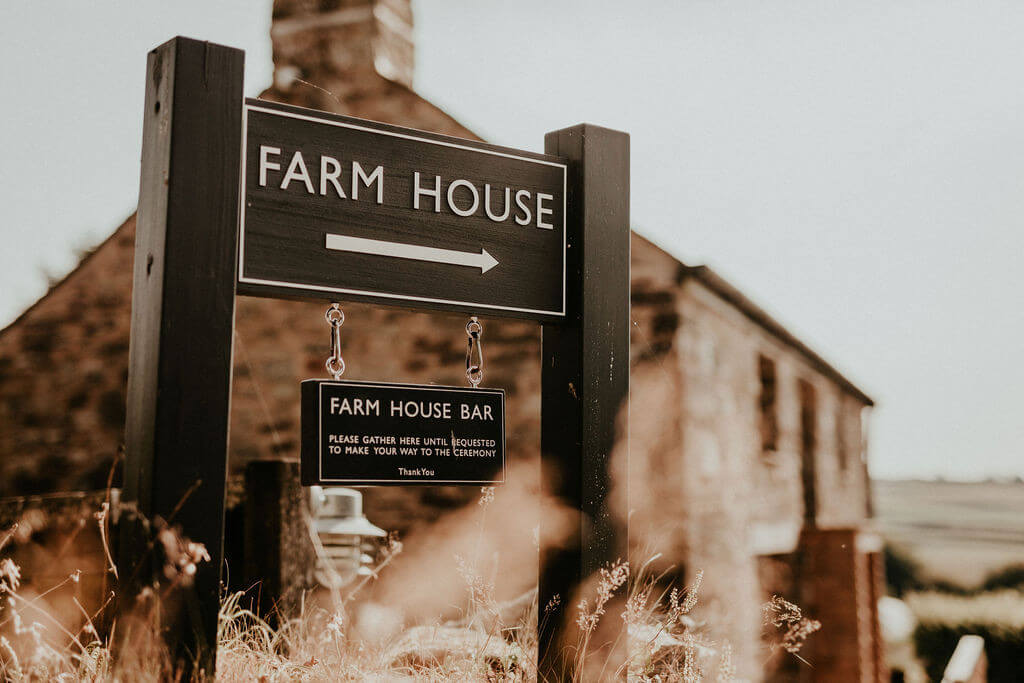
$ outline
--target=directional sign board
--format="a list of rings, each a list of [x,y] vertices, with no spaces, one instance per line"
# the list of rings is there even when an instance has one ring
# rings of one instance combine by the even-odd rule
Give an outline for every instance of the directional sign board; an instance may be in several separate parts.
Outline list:
[[[549,320],[566,315],[566,164],[564,159],[250,99],[244,108],[239,277],[239,291],[247,294],[351,299]]]
[[[498,390],[312,379],[302,382],[302,427],[301,472],[303,485],[334,484],[491,484],[504,482],[504,391]]]

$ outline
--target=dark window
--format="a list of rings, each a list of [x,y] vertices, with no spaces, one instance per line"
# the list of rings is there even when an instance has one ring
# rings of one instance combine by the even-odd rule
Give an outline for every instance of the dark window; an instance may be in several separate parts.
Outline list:
[[[808,525],[814,527],[816,520],[817,505],[816,486],[816,464],[815,460],[816,442],[816,397],[813,385],[805,380],[799,380],[800,417],[801,425],[801,469],[805,509],[805,521]]]
[[[759,403],[760,428],[762,453],[772,453],[777,450],[778,430],[777,414],[776,369],[775,362],[766,356],[760,355],[758,359],[760,384]]]
[[[845,416],[843,408],[844,400],[840,397],[836,411],[835,418],[835,430],[836,448],[838,463],[841,470],[844,471],[848,468],[848,447],[845,430]]]

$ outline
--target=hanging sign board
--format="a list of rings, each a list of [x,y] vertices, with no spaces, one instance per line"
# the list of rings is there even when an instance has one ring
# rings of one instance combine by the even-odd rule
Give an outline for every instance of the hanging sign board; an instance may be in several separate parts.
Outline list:
[[[566,162],[560,158],[256,100],[248,100],[244,108],[238,284],[241,294],[338,298],[546,320],[560,319],[566,315]]]
[[[462,484],[491,484],[504,482],[504,392],[500,390],[310,379],[302,383],[302,411],[301,477],[303,485]]]

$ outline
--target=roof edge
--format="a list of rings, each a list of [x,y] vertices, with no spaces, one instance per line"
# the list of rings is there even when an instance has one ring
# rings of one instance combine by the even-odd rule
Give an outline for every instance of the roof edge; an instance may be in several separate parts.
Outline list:
[[[0,338],[20,323],[48,298],[56,290],[64,285],[102,249],[110,242],[114,240],[127,225],[135,219],[137,213],[134,211],[113,231],[85,254],[58,280],[47,288],[45,292],[29,305],[9,323],[0,329]],[[467,132],[472,140],[485,141],[481,137],[454,117],[432,103],[407,85],[378,73],[379,77],[396,87],[405,91],[430,107],[453,124]],[[272,86],[260,92],[260,96],[269,95],[281,97],[281,93]]]
[[[95,255],[109,243],[119,236],[121,232],[129,223],[133,222],[136,216],[136,211],[132,211],[130,215],[113,231],[105,238],[87,251],[67,273],[48,287],[46,292],[27,307],[8,324],[0,329],[0,338],[33,312],[40,305],[49,298],[52,293],[63,286],[77,273],[92,260]]]
[[[379,76],[395,86],[406,91],[411,95],[430,107],[443,117],[469,134],[469,139],[473,139],[481,142],[489,142],[482,137],[475,131],[471,129],[454,116],[450,114],[440,107],[419,93],[415,88],[404,83],[385,76],[378,71]]]
[[[851,381],[794,335],[775,319],[707,265],[691,266],[680,264],[680,284],[689,277],[699,281],[724,300],[734,305],[750,319],[780,340],[800,352],[811,364],[817,370],[835,381],[845,390],[868,406],[875,406],[874,401]]]
[[[489,142],[452,115],[422,95],[413,87],[401,81],[385,75],[375,68],[373,73],[388,85],[413,97],[456,127],[466,132],[468,136],[455,136],[482,142]],[[269,97],[274,101],[293,106],[302,106],[289,101],[286,90],[275,83],[264,89],[257,95],[255,99],[265,99]],[[327,111],[330,113],[348,116],[353,116],[344,102],[335,94],[311,82],[301,79],[295,79],[287,88],[296,83],[319,90],[333,98],[343,109],[339,111]],[[392,123],[391,125],[403,125],[409,128],[409,124]],[[423,129],[429,132],[438,132]]]

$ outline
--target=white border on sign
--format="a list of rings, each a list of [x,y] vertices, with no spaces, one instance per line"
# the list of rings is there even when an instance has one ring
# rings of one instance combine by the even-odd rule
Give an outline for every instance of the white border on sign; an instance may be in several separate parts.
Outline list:
[[[565,164],[480,148],[390,131],[380,130],[368,127],[255,105],[244,102],[242,123],[241,178],[240,204],[238,281],[250,284],[275,286],[313,292],[331,292],[392,299],[444,304],[564,317],[566,312],[567,248],[567,168]],[[297,283],[246,277],[244,273],[246,182],[248,115],[250,110],[264,113],[394,137],[514,159],[561,168],[563,177],[562,300],[561,311],[540,310],[453,300],[334,287],[306,285]]]
[[[362,483],[413,484],[505,484],[506,464],[505,417],[505,392],[500,389],[451,387],[447,386],[425,386],[355,381],[335,381],[325,380],[318,383],[317,419],[318,418],[317,472],[319,484],[334,483],[357,485]],[[396,388],[416,390],[431,390],[454,391],[466,393],[498,393],[501,398],[502,411],[501,432],[502,450],[501,479],[479,480],[393,479],[363,479],[359,478],[339,479],[324,479],[322,474],[324,454],[322,422],[323,388],[328,385],[339,386],[361,386],[373,388]]]

